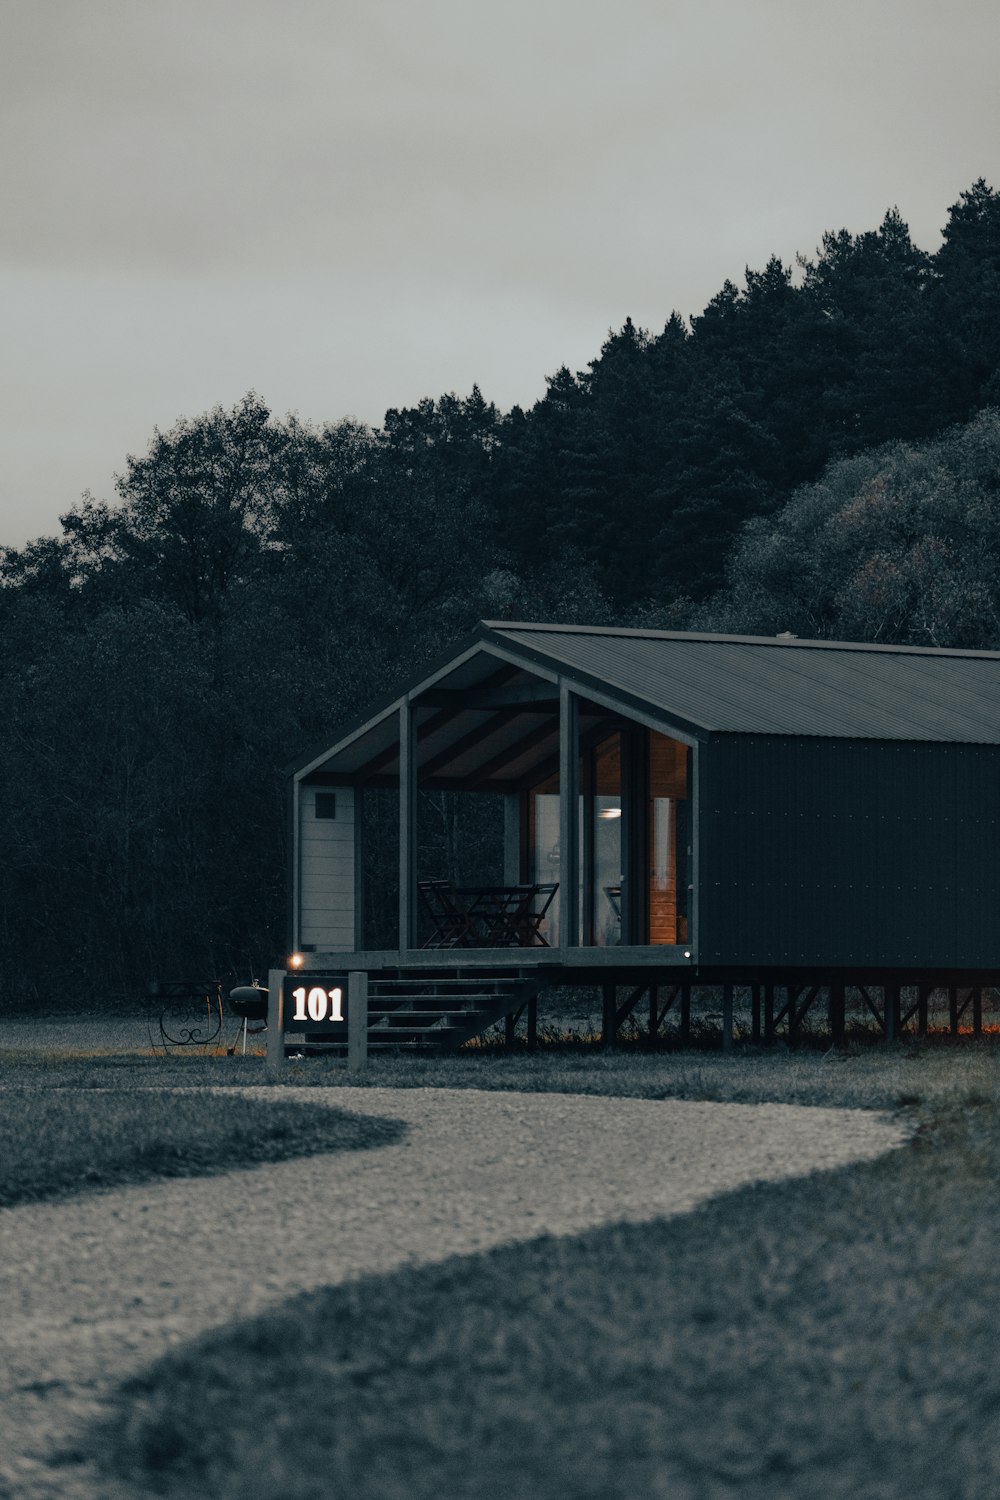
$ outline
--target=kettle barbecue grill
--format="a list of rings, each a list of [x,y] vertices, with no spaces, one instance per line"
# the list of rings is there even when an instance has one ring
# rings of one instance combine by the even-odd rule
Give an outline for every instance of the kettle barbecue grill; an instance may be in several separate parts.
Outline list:
[[[247,1034],[258,1034],[267,1028],[268,1002],[268,990],[255,984],[234,987],[230,992],[229,997],[230,1007],[241,1020],[241,1026],[236,1041],[230,1052],[234,1054],[242,1035],[242,1055],[246,1055]],[[249,1027],[252,1020],[261,1023],[253,1028]]]

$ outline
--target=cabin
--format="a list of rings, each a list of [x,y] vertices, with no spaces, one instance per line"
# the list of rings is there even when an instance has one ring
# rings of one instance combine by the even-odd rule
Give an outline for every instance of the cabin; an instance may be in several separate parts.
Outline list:
[[[1000,982],[1000,913],[997,836],[1000,825],[1000,653],[597,627],[484,622],[472,638],[428,672],[290,767],[291,809],[290,952],[303,975],[364,973],[369,977],[371,1045],[454,1046],[502,1016],[534,1027],[538,994],[552,985],[600,985],[607,1038],[636,1006],[657,1027],[672,1005],[685,1021],[693,986],[721,986],[724,1043],[731,1041],[733,986],[750,987],[756,1035],[794,1034],[809,1007],[825,994],[834,1036],[843,1036],[845,991],[860,997],[890,1037],[914,1017],[924,1024],[933,988],[947,989],[954,1026],[967,1005],[981,1024],[982,988]],[[474,830],[475,879],[460,840],[436,844],[429,869],[429,823]],[[382,806],[375,866],[370,843],[372,798]],[[374,879],[384,927],[372,928]],[[391,889],[391,930],[385,930],[386,891]]]

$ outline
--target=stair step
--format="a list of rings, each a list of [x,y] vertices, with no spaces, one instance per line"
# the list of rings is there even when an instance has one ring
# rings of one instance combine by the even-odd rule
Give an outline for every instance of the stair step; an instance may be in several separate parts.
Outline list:
[[[456,990],[494,990],[498,994],[507,990],[511,993],[516,992],[520,980],[488,980],[484,977],[483,980],[376,980],[369,984],[369,995],[414,995],[422,990],[439,990],[443,993],[450,993]]]
[[[520,978],[502,975],[476,974],[438,976],[433,974],[415,974],[411,973],[395,978],[369,979],[370,987],[401,984],[435,984],[444,986],[474,983],[486,983],[507,986],[517,986],[524,981]]]
[[[434,1016],[442,1016],[446,1013],[461,1013],[465,1011],[494,1010],[489,1002],[494,1000],[496,1005],[510,1005],[507,996],[477,995],[410,995],[395,1001],[376,1001],[369,1005],[369,1016],[396,1016],[402,1011],[426,1011]]]
[[[517,978],[425,978],[411,975],[397,980],[377,979],[369,983],[369,1020],[367,1044],[369,1052],[401,1051],[431,1054],[454,1050],[491,1027],[506,1014],[511,1014],[538,993],[539,983],[535,978],[523,975]],[[345,1040],[323,1044],[318,1036],[312,1043],[306,1036],[304,1047],[343,1057],[348,1051]]]

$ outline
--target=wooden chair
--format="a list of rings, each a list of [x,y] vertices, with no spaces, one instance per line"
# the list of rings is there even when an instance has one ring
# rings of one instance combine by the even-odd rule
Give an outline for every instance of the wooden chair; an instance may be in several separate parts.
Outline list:
[[[541,925],[547,914],[559,887],[558,882],[547,884],[537,884],[531,889],[523,911],[519,914],[517,924],[517,942],[518,946],[549,945],[547,939],[541,931]]]
[[[430,920],[432,931],[421,946],[425,948],[448,948],[476,946],[476,933],[468,912],[461,904],[450,882],[442,879],[423,879],[418,881],[418,896],[421,907]]]

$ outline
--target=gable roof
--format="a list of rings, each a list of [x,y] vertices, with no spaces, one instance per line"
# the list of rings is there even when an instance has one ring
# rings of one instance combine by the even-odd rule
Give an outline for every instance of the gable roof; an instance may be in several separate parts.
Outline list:
[[[436,724],[424,750],[440,761],[492,719],[488,707],[458,706],[490,681],[505,663],[524,684],[528,673],[553,683],[563,677],[584,698],[604,706],[593,711],[637,715],[683,737],[698,739],[714,733],[983,744],[1000,744],[1000,653],[682,632],[489,621],[424,677],[378,703],[361,719],[301,757],[288,771],[300,775],[321,770],[362,777],[374,759],[390,778],[399,768],[391,750],[396,741],[395,715],[401,702],[444,695],[455,701],[453,722]],[[543,710],[525,705],[521,719],[509,718],[468,754],[455,773],[473,776],[477,762],[493,759],[534,725]],[[517,768],[520,776],[551,753],[552,746],[536,735],[530,758]]]
[[[532,656],[604,684],[706,731],[833,737],[1000,743],[1000,653],[801,640],[788,637],[759,637],[484,622],[488,632]]]

